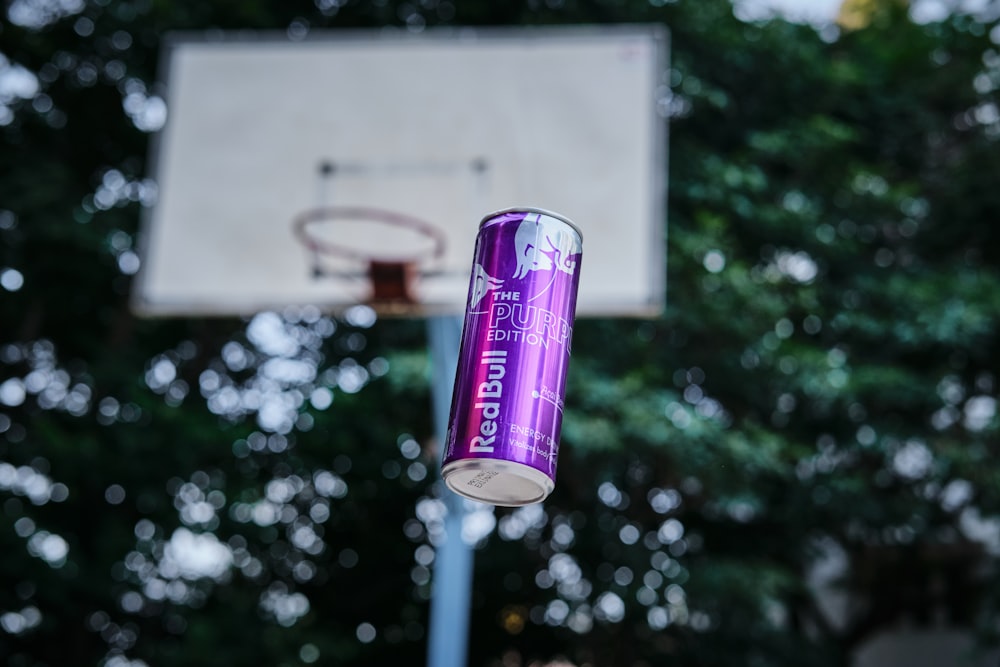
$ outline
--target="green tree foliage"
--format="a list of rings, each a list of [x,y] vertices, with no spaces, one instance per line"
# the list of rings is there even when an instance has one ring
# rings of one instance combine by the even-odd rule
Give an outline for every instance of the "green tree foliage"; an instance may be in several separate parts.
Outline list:
[[[667,313],[653,321],[582,321],[577,324],[558,485],[544,507],[470,511],[477,541],[469,664],[515,666],[564,658],[578,665],[846,665],[861,642],[900,621],[978,629],[985,645],[996,639],[1000,584],[990,564],[1000,549],[1000,485],[996,475],[1000,273],[996,267],[1000,117],[1000,30],[990,18],[959,15],[921,26],[891,2],[862,30],[840,33],[773,21],[751,25],[736,19],[728,2],[307,3],[10,0],[0,24],[0,579],[0,657],[7,665],[257,665],[421,663],[424,659],[432,565],[443,513],[430,415],[426,339],[420,322],[372,321],[362,309],[335,320],[309,307],[237,320],[140,321],[127,309],[141,209],[156,198],[145,167],[149,140],[163,111],[155,74],[161,40],[168,30],[307,30],[391,26],[417,31],[442,25],[656,22],[670,27],[672,64],[658,104],[671,125]]]

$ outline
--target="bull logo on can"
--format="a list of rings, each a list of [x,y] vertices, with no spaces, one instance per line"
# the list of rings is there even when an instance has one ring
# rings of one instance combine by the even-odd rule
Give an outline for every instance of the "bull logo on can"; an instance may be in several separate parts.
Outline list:
[[[472,283],[469,304],[470,309],[474,309],[489,291],[500,289],[503,283],[502,279],[496,278],[489,275],[484,267],[480,263],[475,263],[473,268]]]
[[[548,218],[538,213],[525,217],[517,228],[514,239],[517,264],[513,278],[521,279],[527,276],[529,272],[554,269],[571,275],[575,272],[577,264],[576,258],[582,251],[581,243],[578,235],[574,234],[561,225],[545,223]]]
[[[531,272],[556,270],[571,275],[575,274],[582,249],[580,238],[553,219],[541,214],[536,213],[525,216],[515,231],[513,240],[515,265],[511,278],[520,280],[526,278]],[[489,291],[501,289],[504,285],[504,279],[490,275],[481,264],[475,263],[473,268],[472,287],[470,292],[469,307],[475,309]]]

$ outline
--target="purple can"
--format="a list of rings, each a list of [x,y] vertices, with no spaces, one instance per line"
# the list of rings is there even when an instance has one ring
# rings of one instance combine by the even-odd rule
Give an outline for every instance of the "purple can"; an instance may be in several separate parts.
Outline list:
[[[453,395],[442,474],[447,485],[459,495],[494,505],[517,506],[543,501],[554,488],[582,250],[582,234],[564,217],[539,209],[520,208],[501,211],[488,216],[481,222],[475,248],[473,267]]]

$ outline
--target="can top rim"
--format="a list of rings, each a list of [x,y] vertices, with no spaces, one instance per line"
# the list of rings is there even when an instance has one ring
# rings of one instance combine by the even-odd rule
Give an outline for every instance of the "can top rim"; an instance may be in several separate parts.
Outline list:
[[[535,213],[547,216],[553,218],[562,222],[569,226],[578,236],[582,242],[583,238],[583,234],[578,225],[563,215],[547,209],[536,207],[522,207],[511,207],[494,211],[485,216],[480,223],[480,228],[493,219],[499,216],[510,213]]]

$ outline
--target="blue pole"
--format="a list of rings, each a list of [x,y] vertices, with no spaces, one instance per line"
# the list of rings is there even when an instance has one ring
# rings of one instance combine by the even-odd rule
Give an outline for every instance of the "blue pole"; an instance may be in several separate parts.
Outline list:
[[[462,521],[464,514],[463,500],[449,489],[444,489],[444,501],[447,508],[445,523],[445,541],[437,549],[434,563],[430,607],[430,630],[428,644],[427,667],[465,667],[468,641],[470,597],[473,567],[473,551],[461,538]],[[432,367],[432,397],[435,430],[438,443],[443,448],[446,438],[452,391],[457,365],[463,318],[456,316],[437,316],[428,318],[427,327]]]

